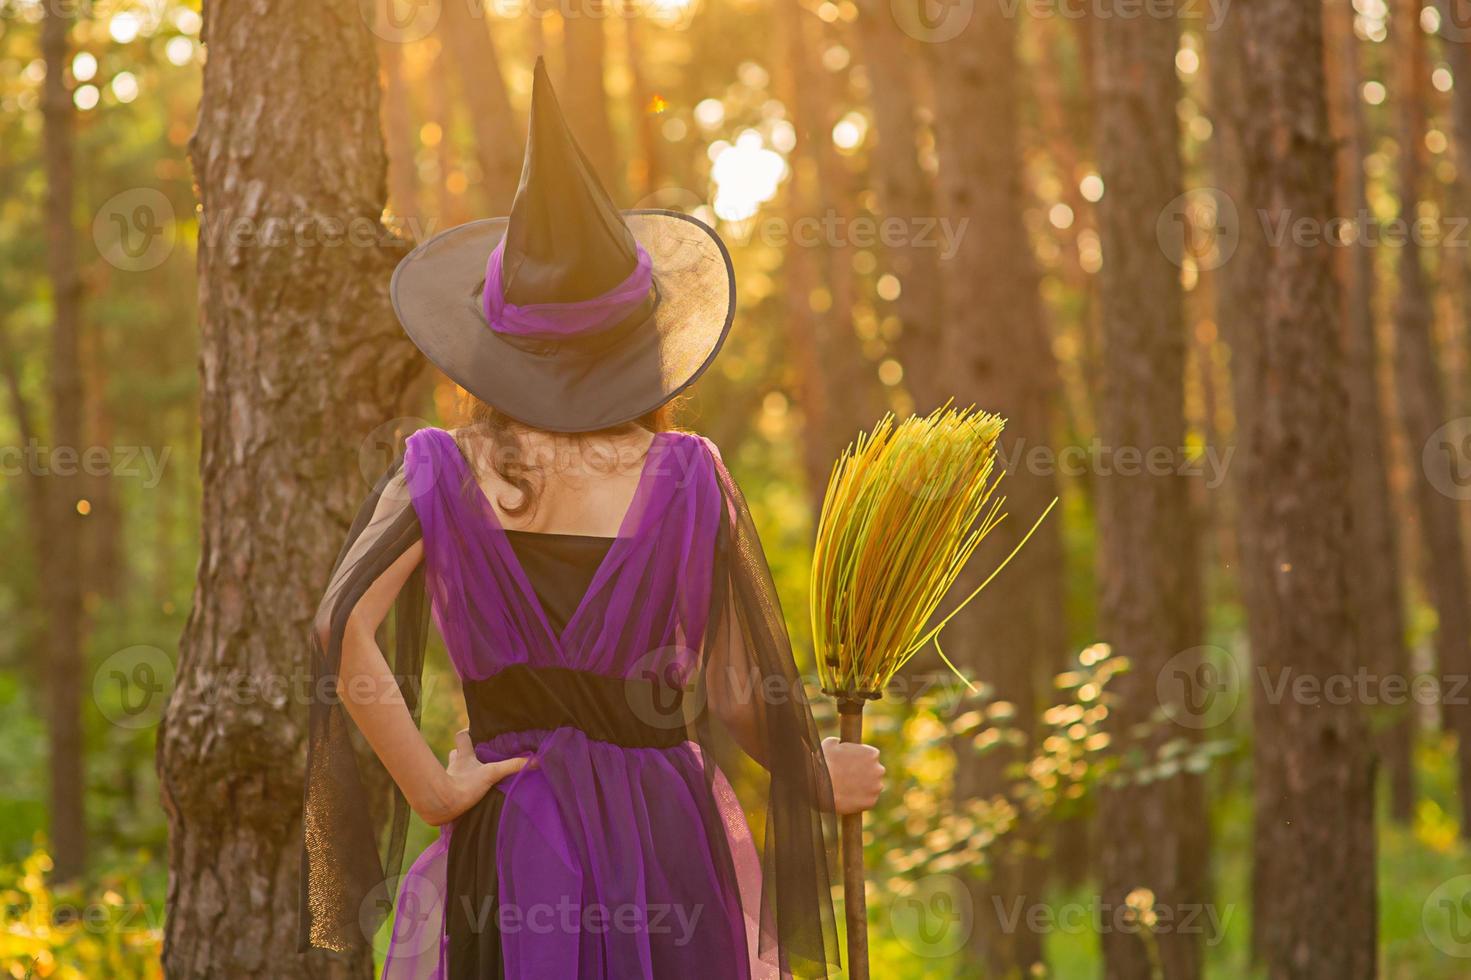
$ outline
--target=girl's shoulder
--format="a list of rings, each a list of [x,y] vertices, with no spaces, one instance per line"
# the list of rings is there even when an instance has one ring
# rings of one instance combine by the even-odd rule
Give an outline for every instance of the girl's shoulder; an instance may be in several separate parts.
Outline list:
[[[705,435],[692,430],[679,429],[666,431],[660,435],[676,447],[689,451],[698,451],[706,453],[716,460],[720,460],[720,453],[717,445]]]
[[[688,430],[670,430],[658,434],[651,445],[651,449],[662,447],[663,451],[672,456],[676,464],[687,470],[697,469],[709,471],[722,465],[719,449],[714,442],[702,434]]]

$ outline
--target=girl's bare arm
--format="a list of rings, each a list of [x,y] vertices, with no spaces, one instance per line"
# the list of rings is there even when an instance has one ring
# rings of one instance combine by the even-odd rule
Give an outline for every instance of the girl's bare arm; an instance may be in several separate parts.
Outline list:
[[[415,724],[393,674],[377,644],[376,633],[413,570],[423,559],[422,542],[416,542],[371,584],[353,608],[348,618],[342,645],[338,688],[343,704],[416,813],[434,827],[449,822],[478,802],[498,781],[526,766],[527,759],[515,759],[485,764],[476,759],[467,730],[459,732],[447,766],[442,765]],[[327,644],[327,624],[319,624],[322,642]]]

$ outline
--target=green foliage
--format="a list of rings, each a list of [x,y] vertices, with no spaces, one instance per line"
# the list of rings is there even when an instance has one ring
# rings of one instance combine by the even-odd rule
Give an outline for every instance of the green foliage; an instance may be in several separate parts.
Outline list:
[[[876,727],[875,741],[883,746],[889,770],[904,774],[894,799],[870,814],[867,824],[873,835],[869,856],[882,888],[901,887],[904,880],[940,873],[985,877],[990,859],[1001,849],[1023,847],[1013,833],[1023,824],[1033,829],[1068,818],[1082,806],[1090,791],[1115,765],[1107,751],[1110,739],[1103,726],[1109,712],[1103,698],[1109,678],[1125,667],[1123,659],[1112,657],[1106,647],[1094,646],[1080,653],[1077,669],[1056,678],[1059,702],[1044,712],[1040,731],[1031,754],[1004,765],[1006,788],[987,796],[957,801],[953,788],[956,754],[984,755],[1008,748],[1014,752],[1027,746],[1027,734],[1014,726],[1015,705],[994,699],[989,687],[962,697],[954,708],[929,699],[905,707]]]
[[[153,877],[146,853],[102,875],[92,887],[54,886],[46,879],[52,863],[48,854],[39,846],[21,863],[0,867],[0,897],[5,909],[4,929],[0,933],[0,972],[15,978],[50,977],[59,980],[89,980],[106,977],[146,980],[163,976],[159,962],[162,942],[161,911],[157,902],[146,900],[142,883]]]

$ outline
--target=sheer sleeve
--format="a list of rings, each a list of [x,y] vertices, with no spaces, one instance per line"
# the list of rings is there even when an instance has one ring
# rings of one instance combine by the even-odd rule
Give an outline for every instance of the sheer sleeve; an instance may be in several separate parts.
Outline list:
[[[786,975],[823,977],[839,968],[838,942],[832,904],[832,872],[837,866],[834,848],[836,833],[831,785],[821,746],[764,553],[739,486],[714,454],[723,504],[714,560],[713,586],[703,661],[704,707],[696,723],[699,742],[731,772],[735,786],[757,787],[755,797],[765,796],[764,833],[758,948],[760,958]]]
[[[301,950],[322,949],[350,955],[370,949],[374,933],[388,912],[393,893],[384,884],[399,872],[408,820],[407,801],[389,779],[391,798],[386,821],[373,815],[382,814],[381,797],[369,792],[359,765],[359,743],[363,743],[343,705],[338,689],[340,657],[349,614],[370,585],[422,537],[401,458],[377,483],[353,523],[322,600],[310,636],[310,704],[303,819],[299,943]],[[406,705],[417,724],[428,614],[422,562],[405,583],[378,637]]]

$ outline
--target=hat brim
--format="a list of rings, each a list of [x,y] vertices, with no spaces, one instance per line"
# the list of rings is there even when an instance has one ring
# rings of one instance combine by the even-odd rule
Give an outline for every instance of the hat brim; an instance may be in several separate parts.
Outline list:
[[[716,233],[701,221],[679,212],[649,209],[623,213],[634,236],[649,254],[658,301],[647,322],[619,332],[616,341],[604,344],[527,345],[497,334],[485,321],[478,294],[488,256],[506,232],[508,218],[483,219],[456,226],[421,243],[398,264],[391,281],[391,298],[400,323],[416,346],[453,381],[493,407],[531,426],[558,432],[594,431],[637,419],[669,401],[697,379],[718,354],[734,318],[735,286],[732,258]]]

